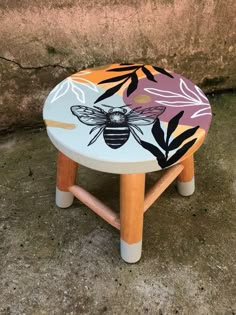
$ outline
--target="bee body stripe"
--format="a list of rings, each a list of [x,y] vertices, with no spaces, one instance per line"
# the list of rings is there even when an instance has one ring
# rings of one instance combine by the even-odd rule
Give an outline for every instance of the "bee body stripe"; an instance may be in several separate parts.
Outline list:
[[[113,126],[115,127],[108,126],[110,127],[105,127],[103,135],[105,141],[108,146],[114,149],[121,147],[128,139],[130,135],[130,129],[126,126],[119,127]]]
[[[106,127],[107,132],[121,133],[119,132],[124,131],[129,130],[129,128],[125,126],[126,127]]]
[[[118,135],[114,133],[110,134],[110,133],[105,135],[108,137],[115,137]],[[126,137],[127,135],[127,133],[123,133],[121,134],[117,134],[121,137],[123,136]]]

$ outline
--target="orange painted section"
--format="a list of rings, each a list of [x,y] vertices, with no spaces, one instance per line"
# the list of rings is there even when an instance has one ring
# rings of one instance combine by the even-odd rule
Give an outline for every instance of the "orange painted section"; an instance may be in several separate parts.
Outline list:
[[[117,68],[128,67],[126,66],[120,66],[120,64],[112,64],[110,65],[106,65],[99,67],[87,69],[83,73],[89,72],[87,74],[83,74],[80,72],[74,74],[70,76],[71,79],[75,81],[86,83],[86,82],[80,79],[84,79],[83,78],[88,80],[96,84],[107,79],[112,78],[115,76],[121,76],[121,75],[130,73],[133,70],[121,71],[117,72],[113,71],[108,71],[106,70]],[[153,67],[149,65],[145,65],[146,68],[155,75],[159,73],[153,68]],[[140,78],[146,77],[141,69],[138,69],[136,73],[139,79]],[[105,86],[107,85],[111,86],[112,84],[113,83],[108,83],[110,84],[103,84],[100,86]],[[143,64],[132,64],[132,66],[140,66]],[[117,83],[118,82],[114,83],[113,84],[117,84]]]
[[[59,151],[58,152],[57,172],[57,187],[62,191],[63,191],[67,192],[69,187],[75,184],[78,166],[78,163],[75,162]]]
[[[197,151],[204,141],[205,137],[205,134],[204,137],[201,138],[196,140],[196,141],[192,147],[185,153],[186,154],[182,156],[179,162],[182,161],[183,161],[189,157],[189,156],[193,155],[193,153]],[[193,137],[194,139],[194,135],[192,138],[188,138],[191,140]]]
[[[71,79],[78,82],[83,82],[81,83],[86,84],[87,83],[83,79],[89,80],[95,84],[97,84],[102,81],[112,78],[115,76],[120,76],[132,72],[132,70],[122,71],[117,72],[113,71],[108,71],[106,70],[117,68],[128,67],[126,66],[120,66],[120,64],[112,64],[110,65],[106,65],[99,67],[87,69],[84,72],[85,74],[82,72],[76,73],[70,76]],[[102,84],[98,85],[105,90],[106,90],[117,84],[120,81],[115,82]],[[116,93],[116,94],[121,95],[123,95],[123,91],[127,88],[130,83],[130,78]],[[146,68],[154,75],[158,74],[158,73],[153,67],[149,65],[145,65]],[[144,78],[146,77],[142,70],[140,69],[136,71],[136,73],[138,78]],[[132,64],[132,66],[138,65],[136,66],[143,65],[141,64]]]
[[[47,127],[51,127],[60,128],[71,130],[76,128],[76,125],[71,123],[66,123],[59,121],[50,120],[46,120],[44,121]]]
[[[188,149],[188,150],[181,158],[178,163],[186,159],[199,149],[202,144],[203,143],[206,136],[206,133],[204,129],[200,128],[199,128],[192,137],[190,137],[183,142],[181,146],[194,139],[197,138],[196,142],[194,143],[192,147]],[[193,127],[192,126],[184,125],[178,125],[176,129],[173,134],[174,137],[176,137],[180,134],[189,129]]]
[[[191,181],[194,175],[194,159],[193,155],[188,158],[182,161],[181,163],[184,167],[183,171],[182,171],[178,177],[178,181],[183,182],[187,182]]]

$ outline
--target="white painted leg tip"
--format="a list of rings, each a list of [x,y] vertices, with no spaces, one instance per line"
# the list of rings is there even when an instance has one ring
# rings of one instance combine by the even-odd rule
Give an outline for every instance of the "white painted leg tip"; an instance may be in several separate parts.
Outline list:
[[[142,247],[142,241],[138,242],[139,243],[129,244],[127,243],[121,239],[120,242],[120,244],[121,256],[124,261],[128,263],[135,263],[139,261],[141,257]]]
[[[74,198],[73,194],[69,192],[66,192],[62,191],[56,187],[56,205],[61,208],[67,208],[71,206],[73,202]]]
[[[179,194],[183,196],[189,196],[193,194],[195,190],[195,181],[193,176],[193,179],[191,181],[185,182],[181,182],[177,181],[177,186]]]

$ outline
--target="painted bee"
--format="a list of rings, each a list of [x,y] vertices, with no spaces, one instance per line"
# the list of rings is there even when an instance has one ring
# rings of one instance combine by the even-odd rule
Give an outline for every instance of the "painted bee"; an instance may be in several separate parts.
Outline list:
[[[76,105],[71,107],[72,113],[78,118],[80,122],[89,126],[96,126],[90,130],[90,134],[97,129],[99,129],[97,133],[89,143],[88,146],[94,143],[103,132],[104,141],[110,148],[115,149],[119,148],[125,144],[129,138],[131,132],[136,141],[140,143],[140,138],[136,133],[135,129],[143,134],[142,130],[138,126],[150,125],[150,124],[154,123],[155,119],[165,111],[165,106],[156,106],[148,108],[137,107],[129,111],[123,107],[128,107],[128,105],[117,107],[113,107],[108,105],[102,104],[104,106],[110,108],[106,113],[102,108],[95,106],[92,108],[80,105]]]

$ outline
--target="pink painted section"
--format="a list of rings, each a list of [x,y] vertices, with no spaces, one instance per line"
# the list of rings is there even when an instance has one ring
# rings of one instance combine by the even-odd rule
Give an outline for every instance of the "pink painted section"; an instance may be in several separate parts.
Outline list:
[[[210,105],[204,93],[189,80],[177,74],[172,73],[174,79],[162,74],[159,74],[154,76],[157,82],[153,82],[145,78],[139,80],[137,89],[128,97],[126,95],[126,91],[124,91],[124,104],[132,104],[131,107],[134,108],[140,106],[147,107],[158,106],[158,105],[166,107],[165,112],[158,118],[162,121],[167,122],[181,111],[184,111],[184,115],[181,119],[180,123],[185,125],[194,126],[199,126],[207,131],[209,128],[211,120],[211,110]],[[140,95],[145,95],[150,97],[150,101],[144,104],[135,103],[135,98]]]

